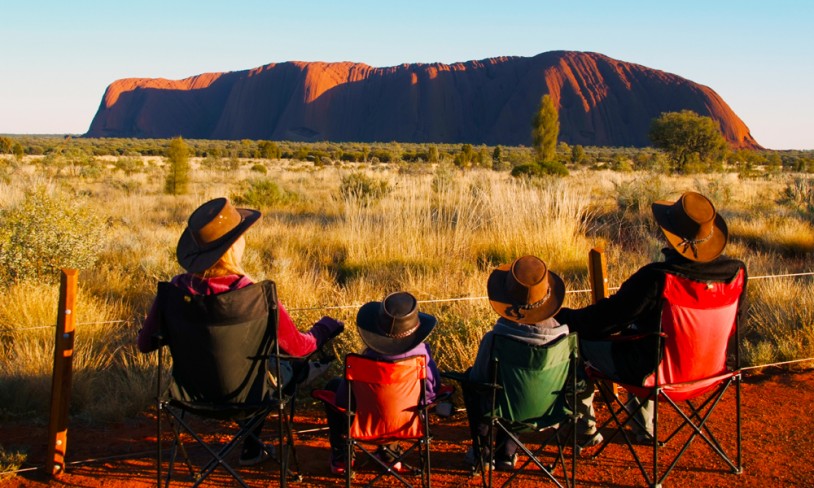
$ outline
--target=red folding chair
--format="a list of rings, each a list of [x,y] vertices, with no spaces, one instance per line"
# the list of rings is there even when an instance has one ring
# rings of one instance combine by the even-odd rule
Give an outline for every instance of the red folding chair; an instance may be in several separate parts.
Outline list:
[[[629,408],[609,390],[608,385],[611,379],[589,366],[586,372],[596,381],[603,400],[608,406],[611,416],[601,427],[613,422],[618,429],[606,438],[592,457],[598,456],[620,432],[642,473],[648,486],[660,486],[696,438],[700,438],[737,474],[742,473],[740,373],[737,346],[733,347],[736,367],[728,366],[727,356],[730,344],[738,338],[738,308],[745,282],[745,273],[742,269],[731,282],[701,282],[671,274],[667,275],[663,295],[661,329],[654,354],[660,354],[657,369],[640,385],[620,384],[628,393],[640,399],[637,407]],[[638,420],[634,418],[646,400],[655,400],[654,409],[652,447],[652,471],[648,471],[640,457],[628,431],[623,428]],[[732,445],[728,452],[712,432],[709,420],[729,387],[735,385],[735,457],[730,456]],[[662,474],[659,469],[659,451],[685,429],[689,429],[689,434]],[[663,439],[659,434],[659,403],[669,405],[668,410],[678,413],[679,425]],[[644,336],[628,339],[623,336],[619,340],[640,340]]]
[[[421,486],[430,486],[430,467],[428,407],[425,401],[426,359],[423,354],[393,361],[378,360],[355,354],[348,354],[345,359],[345,376],[348,386],[348,398],[354,398],[351,409],[336,404],[334,392],[319,390],[313,392],[313,396],[333,406],[348,415],[347,444],[348,460],[352,460],[357,450],[366,458],[373,461],[380,469],[379,474],[365,486],[371,486],[385,475],[392,475],[406,486],[413,487],[402,475],[410,471],[421,474]],[[384,446],[401,441],[409,441],[407,448],[397,452],[387,450],[392,457],[388,463],[367,446]],[[407,456],[417,451],[420,463],[418,468],[413,468],[406,463]],[[346,485],[350,488],[353,475],[353,462],[348,462],[346,472]]]

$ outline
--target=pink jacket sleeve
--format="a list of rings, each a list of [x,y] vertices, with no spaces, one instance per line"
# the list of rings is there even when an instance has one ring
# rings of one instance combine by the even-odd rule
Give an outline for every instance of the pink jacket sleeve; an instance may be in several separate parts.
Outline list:
[[[298,330],[281,302],[279,305],[279,316],[278,333],[280,350],[289,355],[300,357],[307,356],[316,350],[318,346],[317,339],[311,331],[303,333]]]

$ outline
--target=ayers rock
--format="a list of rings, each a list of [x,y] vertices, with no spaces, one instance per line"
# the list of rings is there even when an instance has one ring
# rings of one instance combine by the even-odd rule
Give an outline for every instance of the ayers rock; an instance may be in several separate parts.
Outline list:
[[[245,71],[204,74],[180,80],[131,78],[116,81],[108,87],[86,137],[190,138],[195,139],[258,139],[304,141],[411,142],[466,143],[496,145],[531,145],[530,124],[543,94],[550,94],[559,109],[561,142],[593,146],[648,146],[647,134],[652,119],[665,112],[688,109],[718,121],[725,137],[734,148],[760,148],[744,123],[712,89],[676,75],[590,52],[552,51],[532,57],[503,57],[452,64],[407,64],[379,69],[360,63],[290,62],[268,65]]]

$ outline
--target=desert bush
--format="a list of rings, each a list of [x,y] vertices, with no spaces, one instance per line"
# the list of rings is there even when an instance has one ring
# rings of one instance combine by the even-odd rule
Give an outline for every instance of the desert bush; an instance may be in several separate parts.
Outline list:
[[[364,202],[368,204],[376,202],[382,199],[392,191],[392,187],[387,181],[373,178],[362,172],[354,172],[341,177],[339,192],[345,199],[355,200]]]
[[[60,268],[87,269],[93,265],[103,240],[104,224],[86,201],[67,195],[42,185],[27,191],[22,203],[0,212],[0,275],[13,282],[31,280],[54,280]]]
[[[265,164],[259,163],[254,163],[250,169],[253,172],[264,174],[268,173],[268,169]]]
[[[511,175],[515,177],[534,177],[557,176],[567,176],[569,173],[565,165],[557,161],[542,161],[544,162],[524,164],[514,167],[511,172]]]
[[[624,213],[631,212],[635,214],[649,214],[651,210],[651,204],[656,201],[666,199],[672,190],[665,185],[662,177],[656,174],[650,174],[629,180],[625,180],[614,184],[614,188],[616,193],[616,202],[619,209]]]
[[[274,181],[267,179],[254,179],[246,182],[243,189],[237,192],[233,193],[230,197],[235,204],[242,205],[254,208],[267,208],[294,202],[297,198],[296,194],[289,192],[282,188]]]
[[[3,473],[14,471],[20,468],[27,458],[27,454],[25,452],[21,451],[4,448],[4,446],[0,443],[0,479],[3,479]]]
[[[781,204],[799,212],[810,220],[814,220],[814,178],[802,177],[796,177],[786,185],[777,201]]]

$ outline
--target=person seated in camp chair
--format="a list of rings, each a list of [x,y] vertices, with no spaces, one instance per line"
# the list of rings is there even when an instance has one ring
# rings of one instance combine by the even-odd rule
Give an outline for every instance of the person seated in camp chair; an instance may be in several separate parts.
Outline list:
[[[359,309],[356,319],[357,331],[366,347],[361,355],[374,359],[390,361],[421,355],[426,356],[426,373],[425,402],[429,405],[442,393],[451,389],[441,385],[439,372],[428,344],[424,342],[437,324],[437,320],[434,316],[419,312],[416,298],[408,292],[401,291],[387,295],[382,302],[374,301],[366,303]],[[343,437],[347,426],[347,416],[330,405],[324,404],[329,428],[330,456],[330,469],[333,474],[345,474],[347,467],[346,441]],[[337,377],[329,381],[323,389],[336,392],[335,406],[345,406],[349,404],[347,383],[344,378]],[[385,448],[381,447],[375,452],[385,464],[390,464],[393,459]],[[392,468],[399,472],[402,468],[401,463],[396,463]],[[398,447],[396,443],[387,447],[396,452]]]
[[[728,231],[724,220],[707,197],[696,192],[686,192],[676,201],[658,201],[652,204],[652,213],[669,246],[663,249],[664,261],[649,263],[638,270],[623,283],[615,294],[581,309],[562,308],[556,316],[557,320],[578,332],[582,359],[606,376],[627,384],[640,384],[658,367],[657,359],[653,353],[661,323],[662,295],[667,274],[679,275],[696,281],[715,283],[729,283],[742,269],[745,277],[745,263],[722,254],[727,243]],[[636,421],[631,424],[637,441],[652,443],[654,404],[647,400],[633,417]],[[595,388],[591,387],[579,393],[582,412],[589,412],[587,419],[593,426],[595,422],[592,405]],[[616,334],[645,337],[641,340],[615,341],[609,339]],[[738,313],[744,309],[746,289],[744,285]],[[639,405],[636,397],[631,397],[629,406],[632,411]],[[736,347],[734,336],[729,349]]]
[[[464,459],[473,469],[477,468],[481,445],[488,444],[488,424],[483,420],[489,410],[488,399],[474,390],[472,383],[490,383],[490,355],[495,335],[508,336],[532,345],[545,345],[569,334],[568,326],[560,323],[553,317],[563,303],[565,288],[563,280],[548,268],[544,261],[534,256],[528,255],[519,258],[508,264],[501,265],[492,271],[487,282],[487,293],[490,304],[499,316],[492,330],[486,333],[481,340],[474,364],[468,371],[469,383],[465,383],[462,391],[469,423],[472,445]],[[496,438],[495,468],[499,470],[513,470],[517,460],[517,445],[501,431]]]
[[[241,262],[245,247],[244,233],[262,216],[259,211],[235,207],[225,198],[216,198],[203,204],[192,213],[177,245],[176,255],[179,264],[187,271],[172,278],[172,284],[194,295],[213,295],[244,288],[254,283],[242,268]],[[278,339],[281,352],[291,356],[304,357],[314,352],[326,342],[344,330],[343,322],[324,316],[305,333],[299,331],[280,302]],[[283,361],[278,376],[284,384],[293,389],[293,384],[307,382],[327,370],[327,366],[318,362],[296,361]],[[154,337],[160,331],[162,313],[158,300],[154,300],[137,338],[138,349],[145,354],[160,347]],[[241,465],[254,465],[269,459],[273,455],[272,446],[258,441],[262,423],[257,430],[245,440],[239,461]],[[276,372],[276,364],[270,368]]]

